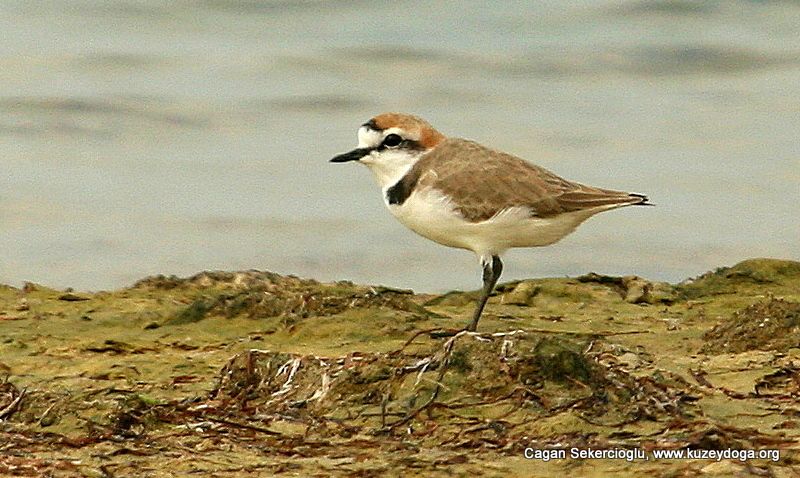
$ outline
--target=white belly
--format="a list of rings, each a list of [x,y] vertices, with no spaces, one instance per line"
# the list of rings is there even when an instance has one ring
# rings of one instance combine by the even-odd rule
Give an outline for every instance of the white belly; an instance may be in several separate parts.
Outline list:
[[[448,198],[435,189],[429,189],[422,191],[416,191],[401,205],[387,205],[394,216],[403,224],[418,234],[443,245],[471,250],[481,256],[497,255],[512,247],[533,247],[549,245],[556,242],[571,232],[582,222],[592,215],[608,208],[571,213],[545,218],[532,217],[529,209],[524,207],[514,207],[507,209],[485,221],[474,223],[466,221],[454,207]]]

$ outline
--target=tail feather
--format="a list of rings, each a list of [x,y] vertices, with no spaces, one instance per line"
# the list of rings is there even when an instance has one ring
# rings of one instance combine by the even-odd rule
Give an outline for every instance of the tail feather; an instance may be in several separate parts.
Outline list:
[[[606,206],[612,207],[617,207],[629,205],[649,205],[647,196],[635,193],[629,193],[612,190],[608,190],[596,188],[585,188],[564,193],[557,198],[558,203],[567,211],[589,209]]]

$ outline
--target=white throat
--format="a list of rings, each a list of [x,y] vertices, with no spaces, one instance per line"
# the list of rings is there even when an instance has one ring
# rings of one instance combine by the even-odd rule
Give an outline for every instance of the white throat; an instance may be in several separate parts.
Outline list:
[[[366,165],[373,173],[380,187],[384,191],[398,182],[411,168],[420,158],[425,153],[421,152],[413,152],[406,150],[385,150],[381,151],[375,151],[369,155],[361,159],[360,162]]]

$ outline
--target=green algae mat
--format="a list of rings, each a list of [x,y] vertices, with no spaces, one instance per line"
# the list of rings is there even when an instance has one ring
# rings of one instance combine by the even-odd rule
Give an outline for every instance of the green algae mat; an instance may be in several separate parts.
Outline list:
[[[800,465],[800,262],[754,259],[675,285],[641,279],[590,274],[576,278],[528,280],[498,285],[476,333],[460,331],[471,315],[475,291],[422,296],[403,290],[341,282],[325,283],[257,271],[202,273],[189,278],[153,276],[119,291],[88,293],[27,284],[21,289],[0,285],[0,475],[5,476],[539,476],[799,476]]]

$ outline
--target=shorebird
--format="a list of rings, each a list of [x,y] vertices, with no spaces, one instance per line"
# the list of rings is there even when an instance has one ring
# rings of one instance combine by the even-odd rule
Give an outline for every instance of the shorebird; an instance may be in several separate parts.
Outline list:
[[[470,140],[446,137],[421,118],[402,113],[385,113],[374,117],[358,129],[358,147],[329,160],[335,163],[356,161],[365,165],[372,171],[382,190],[384,202],[392,214],[404,225],[419,235],[446,246],[470,250],[478,256],[482,269],[483,287],[471,320],[465,330],[475,331],[486,303],[502,272],[503,266],[500,255],[510,248],[547,246],[558,241],[573,231],[580,224],[597,213],[629,205],[650,205],[645,195],[589,186],[564,179],[549,171],[513,155],[492,149]]]

